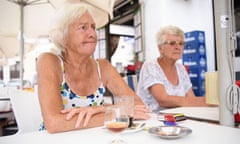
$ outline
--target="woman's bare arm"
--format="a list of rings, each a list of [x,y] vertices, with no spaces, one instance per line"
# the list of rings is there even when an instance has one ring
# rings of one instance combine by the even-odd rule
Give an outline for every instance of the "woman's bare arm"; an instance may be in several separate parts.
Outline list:
[[[62,98],[61,99],[60,88],[60,84],[62,80],[62,75],[60,63],[58,57],[52,54],[42,54],[38,59],[37,65],[38,79],[38,94],[42,113],[44,122],[44,124],[48,132],[53,133],[66,131],[79,129],[83,128],[99,126],[103,125],[103,113],[100,112],[101,107],[99,107],[99,111],[97,108],[96,110],[97,114],[94,114],[86,127],[83,126],[84,122],[83,122],[78,126],[80,127],[76,127],[76,122],[79,116],[77,115],[73,116],[71,119],[67,119],[67,117],[68,113],[60,113],[63,109]]]
[[[207,104],[205,102],[205,97],[196,97],[193,92],[191,88],[185,97],[177,96],[171,96],[167,95],[166,91],[163,85],[159,84],[156,84],[150,87],[149,86],[149,90],[151,94],[157,101],[161,107],[172,108],[170,107],[188,106],[207,106]]]
[[[100,63],[102,76],[104,83],[106,86],[114,96],[122,96],[127,95],[134,96],[135,112],[135,118],[138,119],[148,119],[149,117],[148,113],[151,111],[146,107],[142,101],[139,96],[137,96],[135,92],[131,89],[120,75],[116,70],[109,62],[105,60],[101,60],[101,62]]]

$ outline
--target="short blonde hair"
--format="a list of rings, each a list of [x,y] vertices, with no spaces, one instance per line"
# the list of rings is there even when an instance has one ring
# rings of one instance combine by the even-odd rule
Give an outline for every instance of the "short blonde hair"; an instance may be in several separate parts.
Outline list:
[[[170,35],[176,35],[182,37],[184,41],[184,34],[183,30],[176,26],[168,25],[169,26],[162,27],[158,32],[156,35],[156,40],[158,45],[160,45],[164,44],[166,40],[165,37],[165,36],[169,34]]]
[[[76,4],[78,3],[70,4],[66,3],[62,8],[57,11],[55,16],[53,20],[52,18],[52,22],[50,27],[49,34],[50,38],[52,41],[60,51],[60,53],[65,52],[66,46],[66,42],[65,40],[67,36],[68,32],[68,28],[69,24],[70,24],[82,16],[84,13],[89,12],[88,6],[84,4]]]

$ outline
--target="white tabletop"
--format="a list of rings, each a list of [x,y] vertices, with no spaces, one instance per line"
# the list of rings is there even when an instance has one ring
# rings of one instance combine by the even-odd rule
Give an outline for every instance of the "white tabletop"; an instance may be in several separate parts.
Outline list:
[[[209,123],[190,120],[180,121],[179,125],[187,127],[192,129],[192,133],[184,137],[177,139],[173,139],[169,140],[160,138],[149,134],[148,131],[144,130],[133,133],[122,134],[122,138],[130,144],[147,144],[145,143],[152,144],[239,144],[240,140],[240,129],[212,124]],[[18,134],[10,136],[0,137],[0,143],[3,144],[63,144],[67,144],[65,143],[74,144],[78,144],[82,143],[89,144],[107,144],[113,139],[113,135],[106,129],[102,127],[96,127],[98,128],[93,128],[82,130],[60,133],[54,134],[50,134],[45,131],[39,132],[38,131],[24,134]],[[156,115],[152,115],[152,118],[146,122],[146,126],[149,127],[155,126],[162,125],[162,123],[156,120]]]

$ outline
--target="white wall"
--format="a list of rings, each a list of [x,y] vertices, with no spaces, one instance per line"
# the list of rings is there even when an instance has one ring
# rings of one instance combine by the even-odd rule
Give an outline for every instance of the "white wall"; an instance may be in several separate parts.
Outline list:
[[[178,26],[184,30],[184,32],[187,32],[195,30],[200,30],[205,31],[206,41],[207,56],[208,66],[208,71],[212,71],[215,70],[215,63],[214,44],[213,21],[212,0],[141,0],[144,6],[144,11],[143,15],[144,15],[145,50],[145,61],[159,56],[159,53],[157,49],[156,39],[155,36],[160,27],[164,26],[169,24]]]

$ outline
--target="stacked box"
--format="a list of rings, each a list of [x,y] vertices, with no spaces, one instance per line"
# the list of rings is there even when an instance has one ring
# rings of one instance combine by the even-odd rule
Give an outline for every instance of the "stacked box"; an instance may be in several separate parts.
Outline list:
[[[189,67],[193,66],[197,66],[199,65],[204,68],[207,66],[206,55],[206,48],[205,43],[193,42],[186,42],[183,53],[183,64],[188,66]]]
[[[202,68],[198,66],[192,66],[191,68],[190,66],[188,73],[189,71],[189,76],[192,83],[192,88],[196,96],[204,96],[205,94],[205,76],[206,68]]]
[[[204,96],[205,94],[205,73],[207,70],[207,61],[206,52],[205,35],[204,31],[193,31],[185,33],[185,45],[184,47],[182,61],[184,65],[188,67],[188,70],[191,81],[193,85],[193,90],[196,96]]]

